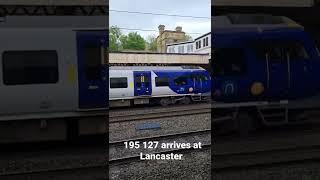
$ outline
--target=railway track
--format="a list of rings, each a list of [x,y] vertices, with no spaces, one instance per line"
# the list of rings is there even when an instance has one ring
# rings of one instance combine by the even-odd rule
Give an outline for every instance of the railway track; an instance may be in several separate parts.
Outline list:
[[[66,179],[72,179],[79,174],[82,174],[89,179],[85,172],[89,173],[92,172],[97,172],[90,175],[95,177],[95,174],[100,177],[105,177],[104,173],[106,172],[101,170],[106,168],[106,151],[105,146],[92,147],[82,146],[78,146],[72,147],[66,146],[68,147],[53,147],[49,149],[34,150],[30,150],[25,152],[20,151],[18,152],[6,152],[0,154],[0,179],[25,179],[26,177],[30,177],[30,179],[47,179],[47,177],[66,177]],[[85,178],[79,177],[74,179],[87,179]]]
[[[148,119],[152,119],[168,117],[172,117],[179,116],[196,114],[211,113],[211,105],[209,104],[194,104],[196,105],[183,106],[159,108],[149,109],[151,108],[145,109],[147,108],[129,110],[119,111],[120,110],[114,111],[110,110],[109,113],[109,123],[115,123],[128,121],[132,121]]]
[[[52,169],[29,171],[20,172],[4,174],[5,175],[0,175],[1,180],[2,179],[27,179],[25,178],[34,179],[48,179],[46,178],[50,177],[53,179],[67,178],[68,179],[93,179],[97,178],[100,179],[106,179],[108,178],[107,171],[106,172],[107,165],[103,164],[103,165],[90,166],[84,167],[60,168]]]

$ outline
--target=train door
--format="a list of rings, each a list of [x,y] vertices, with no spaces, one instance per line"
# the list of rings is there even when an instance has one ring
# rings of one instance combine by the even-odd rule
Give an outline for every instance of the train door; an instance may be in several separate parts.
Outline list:
[[[311,95],[316,89],[313,82],[309,81],[312,80],[312,65],[310,57],[305,48],[303,43],[299,42],[291,42],[287,44],[286,53],[286,57],[288,61],[290,64],[289,69],[290,67],[290,96],[293,98],[297,98],[306,95]]]
[[[151,76],[151,72],[149,71],[134,71],[134,95],[137,96],[147,96],[152,94]]]
[[[268,41],[270,42],[266,42],[262,45],[263,49],[263,54],[265,62],[265,66],[267,74],[266,73],[267,79],[267,90],[266,90],[269,97],[280,99],[289,97],[288,96],[290,85],[290,62],[286,57],[286,52],[284,47],[282,43],[278,43],[274,41],[272,42]]]
[[[193,93],[197,94],[202,92],[202,79],[200,78],[200,74],[196,72],[193,72],[191,76],[191,77],[193,84]]]
[[[210,88],[211,88],[208,81],[210,81],[206,75],[204,73],[200,72],[193,72],[191,78],[192,76],[193,86],[193,93],[197,94],[199,93],[203,93],[209,90],[207,89]]]
[[[105,54],[104,54],[107,43],[107,31],[78,31],[77,34],[77,43],[78,65],[79,94],[79,108],[83,109],[106,108],[108,101],[108,79],[104,71],[105,68],[103,64],[105,64],[104,59]]]

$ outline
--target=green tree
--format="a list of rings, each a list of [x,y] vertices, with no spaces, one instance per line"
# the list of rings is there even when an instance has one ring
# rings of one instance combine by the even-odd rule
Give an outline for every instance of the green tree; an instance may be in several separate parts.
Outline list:
[[[127,36],[123,35],[120,38],[120,39],[123,49],[134,50],[145,50],[146,46],[146,42],[145,41],[142,37],[141,35],[136,32],[130,32]]]
[[[192,41],[193,40],[192,36],[188,35],[187,33],[184,38],[185,41]]]
[[[147,37],[147,41],[145,42],[147,42],[148,50],[151,51],[155,51],[153,52],[157,51],[157,44],[155,35],[150,35]]]
[[[118,51],[122,50],[122,47],[120,39],[122,35],[121,29],[116,26],[111,26],[109,30],[109,47],[110,51]]]

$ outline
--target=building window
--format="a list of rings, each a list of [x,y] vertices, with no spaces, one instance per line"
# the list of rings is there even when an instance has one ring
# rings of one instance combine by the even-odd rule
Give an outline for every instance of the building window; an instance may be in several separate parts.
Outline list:
[[[111,89],[120,88],[126,88],[128,87],[127,78],[125,77],[117,77],[115,78],[110,78],[110,87]]]
[[[194,45],[191,44],[187,45],[187,49],[188,53],[192,52],[193,50],[193,46]]]
[[[169,78],[167,77],[155,77],[155,83],[157,87],[165,86],[169,86]]]
[[[56,51],[50,50],[44,50],[42,51],[6,51],[2,54],[3,64],[3,81],[5,85],[11,85],[32,84],[48,84],[57,83],[59,78],[58,71],[58,56]]]
[[[199,44],[199,48],[198,46],[199,50],[201,47],[201,39],[198,44]]]
[[[178,49],[178,53],[184,53],[184,46],[179,46]]]
[[[206,45],[206,38],[204,38],[203,41],[203,47],[207,46]]]
[[[206,38],[206,46],[209,46],[208,40],[209,40],[207,36]]]

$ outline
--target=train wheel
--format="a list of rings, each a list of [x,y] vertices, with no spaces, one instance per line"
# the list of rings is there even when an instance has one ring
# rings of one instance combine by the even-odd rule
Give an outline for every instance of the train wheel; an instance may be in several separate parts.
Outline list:
[[[163,106],[168,106],[170,103],[170,99],[168,98],[161,98],[160,101],[160,105]]]
[[[186,96],[182,101],[183,102],[181,103],[186,105],[191,103],[191,101],[190,97]]]

